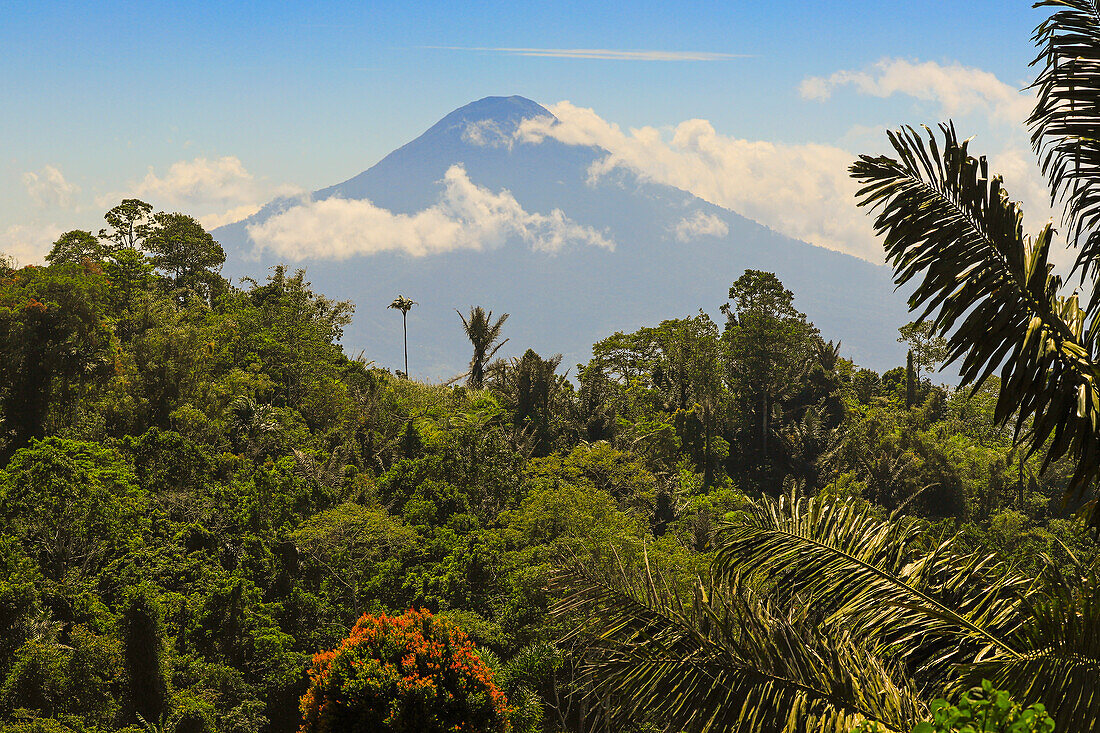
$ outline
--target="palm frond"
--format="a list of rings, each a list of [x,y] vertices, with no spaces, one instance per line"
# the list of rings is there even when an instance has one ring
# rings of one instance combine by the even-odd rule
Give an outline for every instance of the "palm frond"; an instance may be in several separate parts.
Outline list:
[[[875,518],[860,502],[790,496],[777,500],[764,498],[739,522],[722,526],[711,581],[677,597],[648,566],[640,579],[599,577],[577,566],[562,572],[557,584],[570,591],[555,610],[579,621],[576,634],[589,645],[586,684],[614,709],[626,713],[640,706],[669,731],[849,730],[858,718],[877,721],[894,730],[909,730],[925,710],[922,700],[963,691],[985,678],[1023,704],[1043,703],[1064,730],[1091,730],[1100,711],[1100,563],[1085,564],[1068,552],[1073,568],[1064,571],[1048,559],[1046,571],[1032,580],[1019,577],[994,558],[957,552],[951,540],[927,549],[927,533],[918,523]]]
[[[1068,492],[1079,497],[1100,472],[1100,443],[1096,439],[1100,411],[1099,372],[1092,358],[1095,339],[1084,331],[1085,315],[1075,295],[1059,297],[1060,281],[1047,259],[1053,231],[1049,223],[1033,242],[1023,234],[1021,206],[1009,199],[998,176],[990,176],[985,158],[973,158],[950,124],[941,125],[943,150],[931,130],[926,139],[911,127],[888,133],[898,158],[862,156],[849,170],[862,185],[858,193],[859,204],[875,211],[875,228],[884,238],[887,259],[894,268],[898,286],[920,279],[909,301],[911,309],[923,308],[921,319],[931,317],[938,333],[948,337],[949,364],[961,358],[961,383],[978,386],[999,367],[1002,384],[994,419],[1003,424],[1015,415],[1018,440],[1025,425],[1031,424],[1030,451],[1046,448],[1044,467],[1068,452],[1077,462]]]
[[[1100,676],[1100,577],[1095,563],[1088,567],[1078,565],[1070,577],[1048,560],[1046,572],[1040,591],[1026,605],[1026,618],[1016,635],[1015,644],[1026,652],[1018,657],[1006,658],[999,655],[960,668],[957,686],[960,690],[982,679],[989,679],[995,686],[1008,691],[1023,704],[1042,703],[1058,725],[1058,730],[1090,730],[1100,718],[1100,688],[1096,683]]]
[[[1076,268],[1094,280],[1100,273],[1100,123],[1100,10],[1094,0],[1041,0],[1035,6],[1055,8],[1050,17],[1036,28],[1032,39],[1040,50],[1032,65],[1043,65],[1033,86],[1037,91],[1036,105],[1028,120],[1032,133],[1032,142],[1050,186],[1053,203],[1064,203],[1070,242],[1080,248]],[[1095,292],[1092,311],[1097,304]]]
[[[830,501],[824,498],[800,499],[792,493],[777,500],[762,498],[740,522],[722,527],[715,557],[715,572],[723,579],[755,576],[771,585],[773,595],[782,605],[805,604],[815,608],[825,626],[840,625],[887,655],[903,650],[911,670],[919,680],[941,680],[952,666],[995,652],[1011,658],[1019,655],[1008,640],[1018,625],[1020,597],[1027,594],[1028,581],[1012,574],[989,557],[956,553],[951,539],[923,553],[916,550],[921,528],[916,521],[878,519],[856,502]]]
[[[812,621],[806,609],[780,612],[745,588],[719,582],[705,591],[702,584],[686,604],[658,585],[651,576],[636,582],[599,578],[580,568],[562,572],[557,581],[571,591],[554,612],[583,620],[581,628],[590,644],[585,680],[608,698],[619,715],[637,714],[642,706],[647,717],[657,718],[669,729],[702,733],[714,731],[848,731],[862,719],[875,720],[895,731],[907,730],[924,708],[898,668],[889,664],[842,632],[826,637]]]

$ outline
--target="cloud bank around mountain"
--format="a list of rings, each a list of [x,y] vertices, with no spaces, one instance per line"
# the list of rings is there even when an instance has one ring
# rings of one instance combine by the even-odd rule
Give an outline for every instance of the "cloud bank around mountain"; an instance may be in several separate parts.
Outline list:
[[[856,151],[838,142],[789,143],[746,139],[719,133],[707,119],[689,119],[670,127],[623,128],[600,117],[594,110],[563,101],[547,107],[557,117],[526,120],[516,132],[516,142],[536,143],[549,138],[571,145],[595,145],[609,152],[587,172],[591,184],[617,168],[627,168],[646,179],[680,188],[714,204],[725,207],[794,238],[876,262],[883,262],[882,243],[874,236],[870,215],[855,206],[856,185],[846,171],[859,152],[887,153],[884,127],[860,129]],[[845,88],[865,96],[885,97],[902,94],[924,104],[929,123],[959,115],[986,134],[971,149],[989,156],[992,168],[1004,176],[1009,193],[1024,203],[1029,228],[1036,229],[1052,215],[1045,186],[1030,151],[1024,121],[1034,98],[987,72],[957,64],[886,59],[862,70],[840,70],[826,77],[809,77],[799,87],[805,100],[824,103]],[[480,137],[499,145],[495,138],[480,130],[470,141]]]
[[[620,166],[650,180],[680,188],[705,200],[765,224],[789,236],[871,260],[881,261],[880,248],[874,239],[868,219],[853,206],[856,185],[848,178],[845,170],[855,156],[846,150],[823,144],[794,145],[742,139],[718,133],[710,122],[700,119],[685,120],[669,130],[647,127],[625,130],[601,118],[596,112],[565,101],[548,107],[558,121],[548,118],[530,119],[521,124],[517,134],[522,142],[539,142],[549,137],[568,144],[600,146],[609,152],[587,172],[591,184]]]
[[[507,189],[496,193],[472,183],[462,165],[452,165],[445,173],[440,200],[433,206],[411,215],[395,213],[364,200],[334,198],[312,201],[305,200],[289,209],[247,229],[258,253],[265,250],[290,259],[318,258],[339,260],[361,255],[395,252],[417,257],[459,250],[483,250],[501,246],[510,238],[517,238],[534,250],[554,253],[572,244],[614,249],[614,242],[602,233],[574,222],[557,208],[546,214],[526,212]]]

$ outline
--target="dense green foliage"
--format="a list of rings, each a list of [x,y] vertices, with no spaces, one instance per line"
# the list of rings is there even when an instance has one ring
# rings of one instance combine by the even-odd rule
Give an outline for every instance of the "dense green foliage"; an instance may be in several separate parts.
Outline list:
[[[971,396],[897,369],[880,374],[845,361],[795,307],[797,299],[769,272],[735,273],[721,326],[704,312],[603,339],[567,380],[559,357],[526,352],[518,359],[489,361],[504,322],[476,309],[464,320],[474,348],[468,387],[415,383],[345,355],[338,343],[353,307],[313,292],[303,274],[276,268],[263,279],[231,284],[219,276],[220,248],[186,216],[155,214],[139,201],[112,209],[101,237],[75,231],[60,238],[48,266],[0,269],[0,717],[6,730],[296,731],[312,655],[338,646],[359,617],[424,608],[462,628],[476,644],[508,699],[514,731],[660,730],[661,718],[637,709],[630,716],[583,671],[593,652],[574,617],[552,615],[555,569],[574,562],[600,577],[658,567],[668,590],[689,593],[711,566],[723,523],[746,515],[753,497],[792,490],[865,505],[877,517],[896,511],[926,518],[912,528],[914,547],[933,547],[952,534],[959,549],[997,552],[1025,575],[1039,573],[1044,552],[1067,573],[1084,545],[1069,508],[1058,503],[1072,469],[1058,464],[1046,473],[1012,446],[1012,430],[994,423],[995,380]]]
[[[611,714],[629,720],[641,699],[674,730],[800,730],[845,731],[865,721],[862,730],[909,731],[915,722],[939,710],[932,696],[959,695],[978,682],[992,683],[1022,702],[1043,704],[1062,730],[1086,730],[1100,715],[1100,701],[1093,693],[1096,668],[1100,663],[1100,608],[1097,604],[1097,567],[1069,554],[1060,562],[1046,556],[1038,577],[1027,577],[995,554],[969,551],[958,534],[928,542],[928,524],[915,518],[881,517],[865,503],[819,495],[805,500],[793,492],[778,501],[764,497],[718,532],[710,576],[688,594],[663,581],[664,569],[650,562],[643,576],[627,572],[608,577],[578,564],[562,571],[558,580],[567,593],[557,613],[582,620],[590,643],[585,679],[612,699]]]
[[[912,733],[950,733],[954,731],[961,733],[1052,733],[1055,729],[1054,721],[1047,715],[1043,706],[1038,704],[1024,708],[1013,702],[1006,692],[994,690],[988,681],[984,681],[981,687],[963,694],[957,707],[940,698],[931,703],[931,721],[921,721],[914,729]]]
[[[42,267],[0,265],[0,732],[395,730],[635,731],[806,730],[1085,730],[1100,717],[1094,682],[1100,665],[1100,565],[1075,516],[1086,513],[1100,465],[1097,425],[1100,412],[1100,299],[1065,295],[1047,260],[1053,228],[1025,237],[1019,208],[948,123],[940,139],[908,128],[890,135],[898,159],[865,156],[852,167],[900,283],[916,283],[910,304],[929,318],[901,328],[907,362],[880,375],[842,358],[840,344],[824,340],[774,273],[732,271],[727,303],[700,302],[725,316],[719,324],[705,311],[606,337],[568,379],[557,355],[495,360],[507,319],[477,305],[459,317],[473,351],[468,372],[443,386],[409,382],[407,356],[396,374],[347,356],[339,343],[354,307],[313,292],[303,273],[276,267],[262,279],[230,283],[218,273],[226,253],[195,219],[128,198],[106,214],[106,229],[62,234]],[[1100,17],[1086,0],[1044,0],[1056,11],[1035,33],[1044,53],[1031,129],[1053,192],[1065,201],[1079,269],[1094,286],[1099,260],[1095,62],[1100,58]],[[959,362],[966,392],[931,383],[928,375],[942,361]],[[390,305],[405,320],[415,301],[400,294]]]

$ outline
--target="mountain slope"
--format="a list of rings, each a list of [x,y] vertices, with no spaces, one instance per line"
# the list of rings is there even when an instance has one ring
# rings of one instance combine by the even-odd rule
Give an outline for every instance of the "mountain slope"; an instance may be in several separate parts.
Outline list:
[[[417,257],[390,251],[333,261],[310,257],[288,265],[305,267],[315,287],[333,297],[353,299],[357,305],[356,319],[343,339],[348,350],[392,368],[401,364],[401,318],[385,307],[399,291],[420,303],[409,313],[409,362],[413,377],[442,379],[463,371],[469,352],[455,310],[477,305],[512,314],[504,333],[512,339],[501,354],[518,354],[529,347],[544,355],[562,352],[569,367],[588,358],[591,343],[612,333],[694,314],[701,308],[716,316],[730,285],[746,268],[773,271],[796,295],[796,306],[807,313],[827,339],[843,339],[842,354],[880,371],[905,361],[895,329],[908,320],[904,299],[894,292],[887,268],[789,238],[673,187],[648,182],[623,169],[590,182],[588,167],[607,153],[599,148],[566,145],[549,139],[536,143],[516,141],[513,132],[521,120],[551,113],[523,97],[489,97],[452,112],[419,137],[352,179],[314,193],[314,202],[331,199],[368,200],[396,215],[413,215],[439,202],[447,170],[460,163],[471,183],[495,193],[508,190],[525,212],[549,215],[558,208],[572,223],[598,231],[615,243],[614,249],[570,243],[557,252],[534,250],[515,235],[499,246],[457,250]],[[256,261],[248,231],[295,205],[292,201],[276,201],[251,218],[213,232],[228,252],[227,275],[253,274],[281,259],[264,252]],[[707,222],[710,233],[677,238],[677,227],[696,219]]]

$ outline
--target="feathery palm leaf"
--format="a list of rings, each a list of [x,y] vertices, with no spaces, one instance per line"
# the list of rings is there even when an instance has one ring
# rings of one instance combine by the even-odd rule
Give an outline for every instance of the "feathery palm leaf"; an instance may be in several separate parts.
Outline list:
[[[1014,645],[1026,651],[1018,657],[1006,658],[998,656],[961,667],[956,688],[960,690],[987,678],[1001,689],[1009,691],[1017,700],[1043,703],[1061,730],[1088,730],[1100,719],[1100,690],[1095,683],[1100,677],[1100,578],[1096,565],[1074,567],[1072,576],[1065,574],[1049,560],[1041,590],[1027,603],[1026,618],[1016,634]]]
[[[492,318],[492,311],[487,311],[481,306],[472,307],[468,318],[456,310],[463,324],[464,330],[473,347],[473,354],[470,364],[468,384],[477,390],[483,386],[486,366],[493,357],[509,340],[498,341],[504,323],[510,315],[506,312],[493,323]]]
[[[649,577],[642,582],[610,581],[580,569],[563,572],[557,581],[572,590],[555,611],[587,619],[581,630],[591,639],[585,681],[606,695],[619,715],[637,714],[639,706],[661,719],[670,731],[848,731],[863,718],[878,721],[890,730],[903,731],[922,711],[921,701],[896,668],[873,655],[847,635],[825,637],[811,621],[808,608],[781,612],[746,589],[718,583],[707,593],[700,587],[692,600],[684,604]]]
[[[819,337],[814,343],[814,350],[820,364],[825,371],[830,372],[835,370],[840,359],[840,355],[841,341],[839,340],[834,344],[832,340],[826,342]]]
[[[386,307],[389,309],[394,309],[399,311],[405,316],[411,308],[419,304],[418,303],[405,296],[400,294]]]
[[[823,498],[799,499],[792,494],[775,501],[763,499],[738,523],[721,528],[714,568],[720,578],[759,576],[773,585],[773,594],[780,602],[812,605],[829,625],[838,624],[860,639],[875,639],[878,650],[887,653],[904,650],[913,673],[922,681],[941,680],[951,666],[996,652],[1013,658],[1019,654],[1006,640],[1019,624],[1019,599],[1029,585],[991,558],[954,552],[951,539],[921,554],[915,549],[921,526],[914,521],[877,519],[856,502],[831,502]]]
[[[1044,466],[1068,453],[1077,461],[1068,492],[1079,497],[1100,472],[1100,441],[1096,440],[1100,414],[1099,371],[1093,360],[1095,339],[1084,331],[1085,313],[1079,306],[1077,296],[1059,297],[1060,281],[1047,259],[1053,231],[1049,223],[1033,242],[1023,234],[1021,207],[1009,199],[998,176],[990,176],[985,158],[974,159],[951,125],[941,125],[943,149],[930,130],[926,139],[911,127],[888,133],[898,158],[862,156],[851,168],[851,175],[860,182],[859,204],[875,211],[875,231],[885,235],[886,254],[899,285],[920,279],[909,301],[911,309],[924,308],[921,318],[931,316],[938,332],[948,337],[949,363],[961,358],[962,383],[978,386],[1000,367],[1002,385],[994,417],[1002,424],[1015,414],[1018,439],[1024,425],[1031,421],[1031,451],[1047,446]]]
[[[764,499],[738,524],[725,524],[720,530],[712,583],[708,592],[700,585],[691,601],[681,602],[647,576],[643,582],[612,581],[572,569],[561,578],[573,591],[556,610],[582,617],[594,651],[589,678],[604,690],[648,702],[648,709],[687,730],[827,730],[854,715],[876,720],[894,729],[909,730],[923,710],[919,700],[940,696],[945,688],[959,692],[985,677],[1024,704],[1043,702],[1066,730],[1089,730],[1100,715],[1100,695],[1094,683],[1100,670],[1100,576],[1095,562],[1063,576],[1053,567],[1036,581],[1024,581],[992,558],[955,552],[950,541],[922,551],[923,537],[916,523],[878,520],[856,502],[790,498]],[[743,579],[764,587],[763,598],[746,589]],[[900,672],[913,675],[913,682],[900,683]]]
[[[343,446],[339,446],[331,453],[326,461],[322,463],[316,457],[293,447],[292,452],[295,458],[296,473],[304,479],[335,494],[343,483],[348,452]]]
[[[1050,185],[1053,201],[1064,203],[1070,242],[1080,247],[1076,268],[1094,280],[1100,273],[1100,120],[1100,9],[1093,0],[1041,0],[1036,6],[1055,8],[1051,16],[1036,29],[1033,39],[1039,49],[1039,56],[1032,62],[1043,67],[1034,84],[1038,99],[1028,122],[1032,131],[1032,141]],[[1090,310],[1094,312],[1098,303],[1095,290]]]

